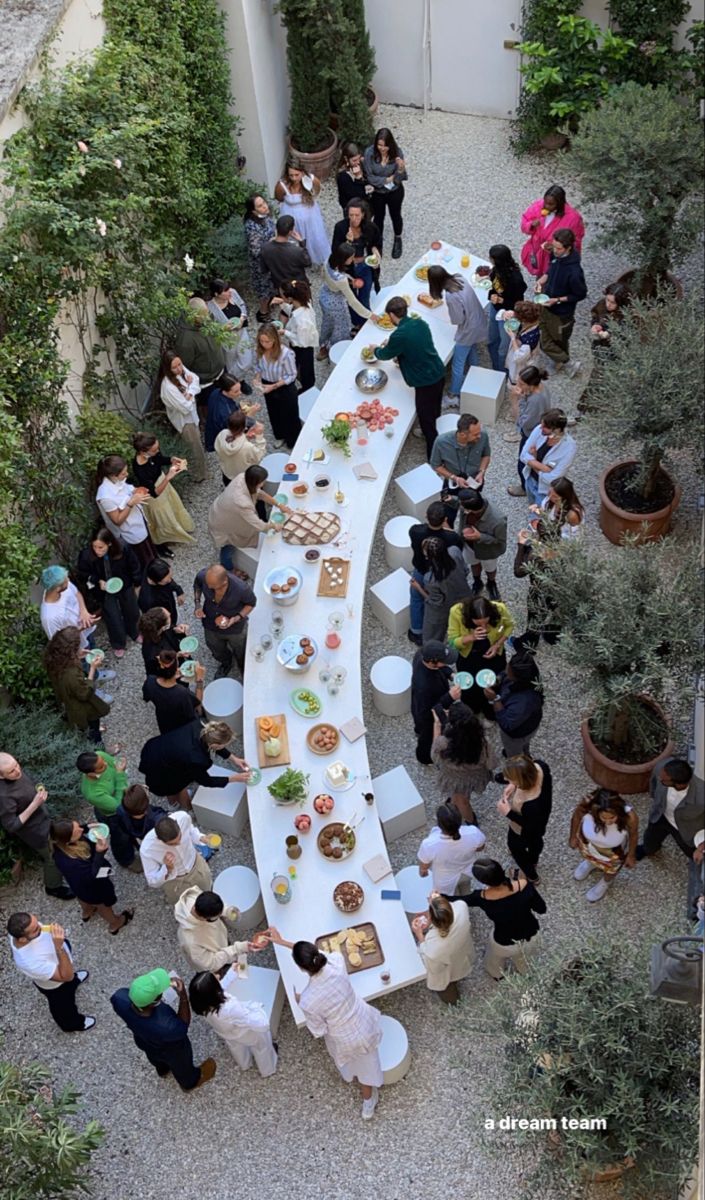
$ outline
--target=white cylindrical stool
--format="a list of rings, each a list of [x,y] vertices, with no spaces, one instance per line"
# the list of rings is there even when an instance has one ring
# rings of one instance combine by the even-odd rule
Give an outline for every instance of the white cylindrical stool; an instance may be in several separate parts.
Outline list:
[[[239,910],[239,916],[235,925],[243,929],[252,929],[265,919],[265,914],[258,877],[250,868],[239,865],[225,868],[215,879],[213,889],[221,898],[226,906],[233,906]]]
[[[309,415],[320,394],[320,389],[313,385],[312,387],[300,393],[298,399],[298,407],[300,419],[305,422]]]
[[[411,1064],[411,1057],[407,1033],[401,1022],[383,1013],[381,1017],[382,1039],[379,1045],[379,1053],[383,1074],[384,1086],[388,1086],[401,1080],[407,1073]]]
[[[227,677],[214,680],[206,686],[203,696],[203,709],[210,720],[223,721],[228,724],[234,733],[243,733],[243,691],[242,684],[237,680]]]
[[[438,435],[456,431],[460,414],[457,410],[442,414],[436,421],[436,427]]]
[[[433,889],[432,880],[428,877],[422,877],[419,873],[418,866],[408,866],[394,873],[398,888],[401,893],[401,901],[405,911],[409,914],[415,916],[428,910],[429,902],[428,897]]]
[[[341,340],[330,347],[328,358],[335,365],[337,365],[352,342],[349,338],[348,340]]]
[[[411,662],[398,656],[385,656],[374,663],[370,672],[370,680],[372,688],[373,702],[379,712],[388,716],[400,716],[409,713],[411,709],[411,687],[412,669]]]
[[[400,515],[392,518],[385,523],[383,534],[385,559],[391,570],[402,568],[410,572],[413,568],[412,557],[412,548],[409,539],[409,531],[412,526],[418,523],[416,519],[408,516]]]
[[[275,452],[265,455],[260,464],[268,473],[268,478],[262,486],[262,490],[273,496],[280,490],[281,480],[284,473],[284,469],[290,460],[290,455],[279,452]]]

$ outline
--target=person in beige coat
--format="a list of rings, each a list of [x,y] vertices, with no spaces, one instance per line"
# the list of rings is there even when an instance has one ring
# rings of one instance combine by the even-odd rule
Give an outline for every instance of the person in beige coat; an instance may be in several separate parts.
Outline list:
[[[260,533],[270,529],[270,523],[259,516],[256,507],[258,501],[272,505],[287,514],[290,510],[260,488],[268,476],[267,470],[257,464],[247,468],[243,474],[236,476],[213,502],[208,514],[208,529],[215,545],[220,550],[220,563],[228,570],[232,571],[234,566],[233,553],[235,548],[252,548],[257,546]]]
[[[263,426],[259,423],[252,426],[250,430],[246,431],[246,414],[241,410],[237,410],[230,415],[227,428],[219,432],[215,440],[215,450],[223,476],[225,486],[237,476],[244,473],[248,467],[259,464],[266,453],[266,443],[263,433]]]
[[[468,908],[463,901],[451,901],[433,892],[427,914],[421,914],[412,921],[412,929],[419,944],[419,951],[426,967],[428,988],[438,993],[441,1001],[447,1004],[456,1004],[460,998],[457,981],[470,973],[474,959],[474,949],[471,933]]]
[[[224,903],[216,893],[195,886],[183,891],[173,909],[178,927],[177,936],[180,947],[191,965],[197,971],[208,971],[221,975],[241,955],[246,955],[249,949],[256,949],[246,941],[230,941],[224,915]]]

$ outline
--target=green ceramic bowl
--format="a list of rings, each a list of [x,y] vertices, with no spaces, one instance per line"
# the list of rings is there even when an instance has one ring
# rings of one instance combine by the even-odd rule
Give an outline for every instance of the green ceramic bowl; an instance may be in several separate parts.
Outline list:
[[[466,671],[461,671],[456,673],[452,681],[463,690],[467,690],[473,686],[473,677],[471,673]]]
[[[549,301],[550,297],[546,294],[541,293],[539,294],[535,294],[533,298],[534,302],[540,305],[545,305]]]
[[[494,687],[497,678],[495,673],[489,669],[483,669],[478,672],[476,676],[476,681],[479,687]]]
[[[182,638],[179,644],[179,649],[185,653],[194,653],[198,648],[199,643],[197,637],[193,636],[187,636]]]
[[[195,676],[196,666],[195,660],[189,659],[181,663],[180,670],[181,675],[185,678],[192,678]]]
[[[99,840],[108,840],[110,835],[109,825],[102,823],[98,823],[89,830],[87,836],[89,840],[95,843]]]

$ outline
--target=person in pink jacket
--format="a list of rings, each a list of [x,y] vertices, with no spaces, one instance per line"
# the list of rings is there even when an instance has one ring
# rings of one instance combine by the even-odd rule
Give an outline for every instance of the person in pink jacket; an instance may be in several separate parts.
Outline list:
[[[539,277],[547,272],[551,257],[551,238],[557,228],[569,228],[575,235],[575,249],[580,252],[585,230],[582,215],[567,203],[564,189],[559,185],[552,185],[546,192],[543,198],[532,203],[523,214],[521,220],[521,231],[530,236],[521,251],[521,260],[523,265],[530,274]]]

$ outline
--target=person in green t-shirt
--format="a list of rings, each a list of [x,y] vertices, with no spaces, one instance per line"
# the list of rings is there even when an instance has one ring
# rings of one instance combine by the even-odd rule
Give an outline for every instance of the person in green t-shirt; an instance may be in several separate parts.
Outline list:
[[[390,298],[385,307],[385,311],[396,328],[384,345],[370,347],[376,359],[384,361],[397,359],[405,383],[415,391],[415,404],[418,421],[426,442],[428,459],[437,435],[436,420],[440,414],[445,378],[445,367],[436,350],[428,323],[421,318],[409,317],[407,303],[401,296]]]
[[[124,757],[115,758],[103,750],[99,752],[87,751],[80,754],[75,764],[81,775],[81,794],[94,807],[96,819],[109,825],[121,802],[129,781],[125,770],[126,764]]]

